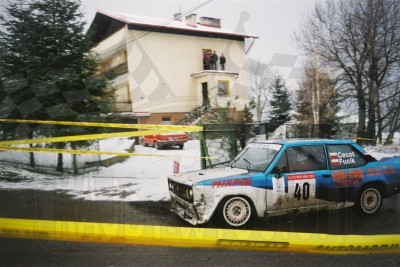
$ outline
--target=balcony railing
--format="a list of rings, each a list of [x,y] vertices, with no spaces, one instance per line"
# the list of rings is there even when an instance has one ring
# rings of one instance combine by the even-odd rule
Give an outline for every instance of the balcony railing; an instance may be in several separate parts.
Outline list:
[[[112,110],[115,112],[132,112],[132,106],[131,102],[114,102],[113,105]]]
[[[97,77],[106,76],[104,75],[112,74],[113,77],[117,77],[128,72],[128,65],[127,61],[109,69],[98,74]]]
[[[125,62],[121,64],[119,64],[119,65],[112,68],[107,72],[111,72],[116,76],[118,76],[124,74],[128,72],[128,64],[129,63]]]

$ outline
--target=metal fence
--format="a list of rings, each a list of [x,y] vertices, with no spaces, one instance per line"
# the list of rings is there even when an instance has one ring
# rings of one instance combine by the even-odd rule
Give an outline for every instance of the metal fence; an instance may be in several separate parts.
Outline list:
[[[327,139],[338,138],[351,138],[356,136],[357,124],[353,123],[349,123],[347,124],[334,125],[330,124],[286,124],[282,126],[284,130],[284,134],[283,138],[323,138]],[[279,128],[275,131],[279,132]]]
[[[223,166],[234,158],[241,149],[245,146],[249,139],[255,136],[254,131],[254,124],[203,124],[203,131],[205,146],[207,150],[206,153],[211,159],[207,161],[204,160],[206,167]]]
[[[28,152],[9,150],[0,150],[0,163],[14,166],[18,168],[31,168],[38,172],[51,173],[55,173],[58,160],[58,153]],[[22,123],[15,124],[10,126],[10,124],[0,123],[0,140],[4,141],[11,140],[20,140],[45,137],[44,133],[47,131],[53,131],[55,126],[45,125],[37,126],[37,125]],[[100,156],[98,155],[83,154],[79,155],[75,154],[63,154],[63,167],[65,172],[68,173],[80,174],[99,169],[100,163]],[[40,143],[34,144],[26,144],[18,145],[18,147],[27,148],[44,149],[51,148],[50,144]],[[87,149],[97,151],[99,151],[99,141],[91,141],[87,148]],[[64,148],[70,149],[72,148],[68,145]]]
[[[326,124],[286,124],[279,127],[272,133],[268,131],[268,123],[264,122],[258,122],[249,124],[203,124],[203,131],[204,140],[203,149],[203,155],[210,156],[209,160],[203,159],[202,165],[205,169],[217,166],[226,166],[238,153],[249,142],[257,137],[258,140],[263,139],[277,139],[300,138],[323,138],[327,139],[338,138],[350,138],[355,137],[357,125],[353,123],[349,124],[332,125]]]

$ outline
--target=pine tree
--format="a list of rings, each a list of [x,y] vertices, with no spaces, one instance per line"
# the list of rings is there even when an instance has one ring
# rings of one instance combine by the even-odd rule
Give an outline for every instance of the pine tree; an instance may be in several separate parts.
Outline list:
[[[290,121],[291,117],[290,113],[292,105],[291,104],[286,86],[282,79],[281,75],[277,75],[274,80],[271,88],[272,94],[272,98],[270,102],[271,110],[269,117],[270,118],[269,123],[269,131],[272,132],[281,125],[289,121]]]
[[[96,73],[98,64],[91,49],[92,45],[89,38],[85,38],[83,14],[79,10],[81,1],[75,0],[32,0],[28,1],[18,0],[5,6],[5,15],[0,17],[0,22],[3,27],[0,31],[0,46],[2,50],[0,60],[4,89],[2,94],[12,101],[11,110],[6,110],[6,114],[1,114],[1,117],[31,119],[80,121],[95,120],[100,120],[100,115],[108,111],[110,107],[110,98],[105,90],[109,79],[105,77],[93,78]],[[28,134],[30,138],[35,135],[60,136],[87,133],[88,129],[68,127],[47,127],[45,131],[35,125],[29,125],[31,130]],[[58,170],[62,171],[62,155],[59,155]],[[66,144],[58,143],[57,148],[64,148]],[[100,129],[90,129],[92,131]]]

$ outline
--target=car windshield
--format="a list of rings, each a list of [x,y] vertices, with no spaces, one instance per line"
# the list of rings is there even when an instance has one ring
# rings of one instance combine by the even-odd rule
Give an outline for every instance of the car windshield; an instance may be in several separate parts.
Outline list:
[[[264,172],[278,153],[282,146],[278,144],[265,144],[253,143],[246,146],[236,158],[232,161],[231,166],[233,168],[245,169],[251,171],[260,172]]]

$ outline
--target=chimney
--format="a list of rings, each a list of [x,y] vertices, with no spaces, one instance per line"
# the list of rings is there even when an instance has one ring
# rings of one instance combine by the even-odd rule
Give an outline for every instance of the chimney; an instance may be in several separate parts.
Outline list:
[[[175,13],[174,15],[174,19],[178,21],[182,21],[182,13]]]
[[[196,14],[191,14],[187,16],[186,17],[186,23],[188,26],[197,27]]]
[[[201,17],[200,20],[200,24],[204,26],[212,27],[217,28],[221,28],[220,19],[216,18],[206,17]]]

